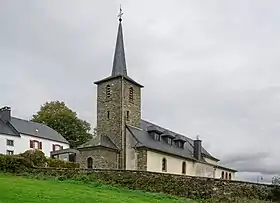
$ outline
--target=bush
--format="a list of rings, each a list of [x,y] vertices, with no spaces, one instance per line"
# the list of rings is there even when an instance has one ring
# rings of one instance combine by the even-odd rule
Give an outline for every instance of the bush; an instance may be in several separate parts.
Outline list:
[[[275,176],[274,178],[273,176],[272,182],[273,186],[274,186],[272,190],[272,196],[274,201],[279,201],[280,199],[280,178],[279,176]]]
[[[77,163],[65,161],[57,159],[53,159],[49,158],[51,159],[47,159],[47,165],[48,167],[61,168],[79,168],[79,164]]]
[[[16,173],[14,172],[24,172],[26,169],[31,167],[30,163],[26,161],[24,157],[13,155],[1,155],[0,153],[0,171]]]
[[[44,167],[46,164],[47,159],[46,158],[43,152],[39,150],[35,149],[36,150],[31,149],[33,150],[28,150],[23,153],[20,154],[20,156],[25,158],[27,162],[33,166],[42,167]]]

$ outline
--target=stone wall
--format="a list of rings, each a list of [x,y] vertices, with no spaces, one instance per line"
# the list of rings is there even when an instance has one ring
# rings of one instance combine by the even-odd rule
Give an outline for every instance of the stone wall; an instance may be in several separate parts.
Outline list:
[[[125,116],[123,118],[125,119],[124,123],[129,124],[136,127],[140,128],[141,114],[141,88],[138,86],[126,80],[123,80],[124,91],[123,100],[123,111]],[[133,99],[132,102],[129,98],[129,93],[131,87],[133,90]],[[129,113],[129,119],[127,120],[126,114],[127,110]]]
[[[118,167],[118,153],[115,151],[103,148],[88,148],[80,150],[80,167],[83,168],[87,168],[87,160],[90,156],[93,160],[93,168],[106,168],[117,169]]]
[[[138,160],[137,158],[138,164],[137,162],[138,170],[143,171],[147,171],[147,150],[143,149],[138,149],[137,152],[137,156]]]
[[[141,88],[127,80],[122,77],[118,77],[98,84],[97,91],[97,135],[107,135],[112,141],[120,150],[119,163],[119,168],[122,169],[126,168],[126,149],[125,145],[126,141],[125,130],[125,124],[129,124],[135,126],[140,127],[141,113]],[[130,88],[133,88],[132,101],[130,98]],[[110,96],[108,98],[108,90],[107,86],[109,85]]]
[[[98,181],[104,184],[106,184],[124,187],[132,189],[137,189],[150,192],[159,193],[163,193],[196,199],[200,198],[207,199],[213,198],[219,202],[230,202],[244,198],[249,199],[270,200],[272,197],[272,185],[257,184],[245,182],[224,180],[177,175],[172,174],[156,173],[144,171],[104,170],[93,170],[71,169],[64,170],[60,169],[51,169],[43,168],[41,169],[34,169],[33,173],[59,177],[58,178],[61,180],[69,178],[78,178],[82,176],[82,180],[86,179],[88,181]]]

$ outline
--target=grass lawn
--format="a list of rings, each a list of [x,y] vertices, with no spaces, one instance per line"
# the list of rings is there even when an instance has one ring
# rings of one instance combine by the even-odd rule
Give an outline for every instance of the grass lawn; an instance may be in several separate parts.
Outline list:
[[[178,198],[160,194],[154,194],[131,190],[99,185],[97,184],[90,184],[74,181],[61,181],[49,179],[47,180],[42,180],[25,177],[11,175],[0,173],[0,203],[76,203],[146,203],[199,203],[196,201],[183,198]],[[240,201],[238,202],[257,203],[261,203],[261,201]]]
[[[195,201],[183,199],[184,198],[175,198],[163,195],[157,195],[124,189],[120,189],[107,186],[99,186],[70,181],[42,180],[33,179],[25,177],[14,176],[0,173],[0,203],[49,203],[47,202],[57,203],[130,203],[194,203]]]

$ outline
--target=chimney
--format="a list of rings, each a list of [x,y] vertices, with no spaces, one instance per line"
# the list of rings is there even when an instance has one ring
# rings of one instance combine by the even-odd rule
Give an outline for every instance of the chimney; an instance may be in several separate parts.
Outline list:
[[[11,120],[11,108],[7,106],[0,108],[0,119],[4,122],[6,123]]]
[[[202,141],[197,138],[198,139],[194,140],[194,158],[198,159],[196,160],[201,160],[202,157],[201,152],[202,147],[201,143]]]

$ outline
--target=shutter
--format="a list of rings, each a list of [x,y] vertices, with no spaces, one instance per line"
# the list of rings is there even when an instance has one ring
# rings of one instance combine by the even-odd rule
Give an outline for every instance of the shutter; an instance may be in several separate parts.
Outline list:
[[[30,148],[33,148],[33,142],[34,141],[30,140]]]
[[[55,151],[55,145],[53,143],[53,151]]]
[[[39,142],[39,149],[42,150],[42,142]]]
[[[61,151],[63,148],[63,146],[60,146]]]

